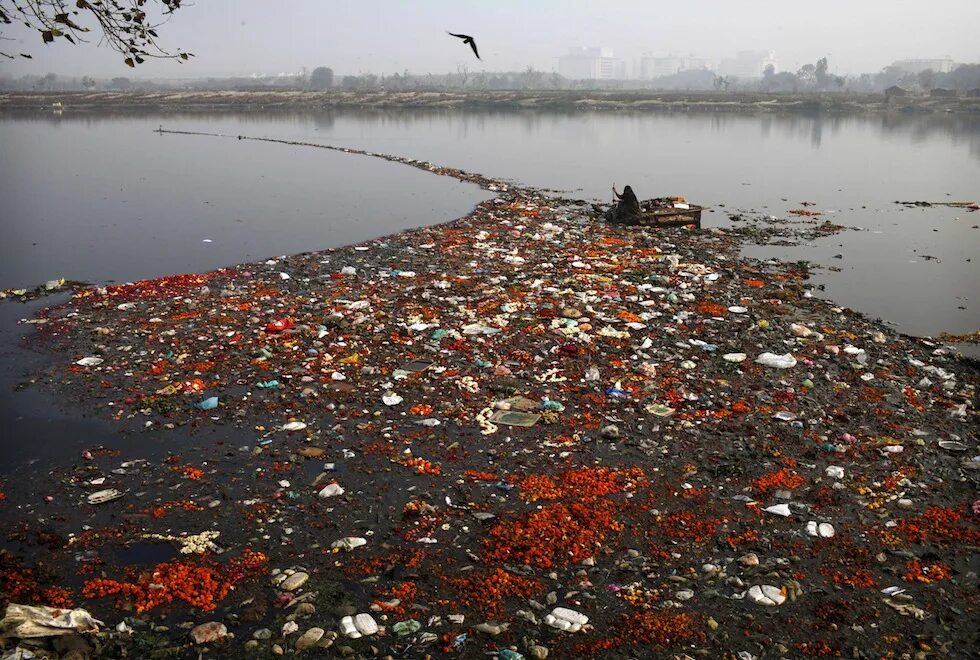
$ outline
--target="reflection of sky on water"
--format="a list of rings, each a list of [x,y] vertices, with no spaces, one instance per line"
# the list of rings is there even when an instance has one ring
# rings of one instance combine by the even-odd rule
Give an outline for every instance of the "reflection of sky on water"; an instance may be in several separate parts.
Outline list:
[[[682,112],[479,112],[429,109],[306,113],[253,111],[239,114],[72,114],[70,108],[62,117],[0,119],[0,199],[4,199],[4,230],[10,256],[0,286],[29,272],[28,283],[58,274],[80,276],[61,267],[66,254],[93,273],[112,264],[112,277],[124,277],[127,267],[141,275],[207,267],[282,252],[326,247],[460,214],[477,198],[454,184],[402,168],[315,150],[153,134],[156,126],[334,144],[403,155],[608,202],[612,183],[632,185],[642,198],[676,193],[717,208],[705,224],[724,224],[727,209],[753,209],[781,217],[805,199],[839,223],[867,228],[805,246],[758,253],[810,259],[843,268],[843,272],[817,275],[835,300],[903,324],[909,332],[968,331],[980,327],[980,317],[969,299],[975,281],[980,215],[947,208],[905,210],[894,200],[971,200],[980,198],[980,117],[945,113],[834,116]],[[96,227],[96,236],[54,247],[84,227]],[[214,237],[210,252],[201,251],[200,239]],[[96,257],[108,244],[115,248],[111,257]]]

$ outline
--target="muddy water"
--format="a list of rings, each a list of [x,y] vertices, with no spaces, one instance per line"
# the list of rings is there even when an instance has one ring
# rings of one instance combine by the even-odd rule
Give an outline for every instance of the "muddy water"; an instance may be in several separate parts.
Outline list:
[[[0,286],[30,284],[59,275],[91,280],[126,279],[207,268],[279,254],[335,246],[464,214],[480,197],[472,187],[402,167],[329,152],[247,142],[154,134],[157,127],[304,140],[411,156],[542,187],[570,191],[571,196],[609,200],[611,184],[631,184],[641,197],[678,193],[714,207],[705,225],[727,225],[727,211],[754,210],[781,218],[807,200],[833,221],[863,229],[797,247],[749,249],[750,255],[812,260],[827,267],[815,274],[829,298],[892,323],[908,334],[972,331],[980,327],[980,307],[971,297],[977,281],[980,214],[943,207],[908,210],[892,203],[900,199],[940,201],[980,199],[980,119],[949,115],[847,117],[743,116],[733,114],[491,113],[420,111],[331,113],[322,115],[256,114],[73,117],[69,114],[40,120],[0,119],[0,202],[4,258],[0,263]]]

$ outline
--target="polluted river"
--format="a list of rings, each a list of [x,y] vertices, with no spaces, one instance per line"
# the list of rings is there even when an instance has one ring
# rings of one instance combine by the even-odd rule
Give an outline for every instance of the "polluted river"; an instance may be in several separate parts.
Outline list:
[[[979,529],[976,365],[934,336],[972,333],[978,321],[970,300],[978,215],[967,206],[978,171],[976,125],[960,118],[906,120],[620,116],[620,142],[591,144],[604,116],[420,115],[181,117],[0,120],[5,149],[28,161],[19,184],[10,158],[3,158],[7,246],[0,317],[5,460],[0,472],[0,597],[12,605],[0,631],[10,657],[391,657],[528,658],[741,657],[969,657],[976,645]],[[700,228],[615,226],[598,219],[613,181],[645,196],[680,195],[707,207]],[[116,131],[136,153],[126,173],[77,166],[104,157],[102,133]],[[916,165],[924,153],[944,153],[941,167]],[[491,150],[490,134],[510,138]]]

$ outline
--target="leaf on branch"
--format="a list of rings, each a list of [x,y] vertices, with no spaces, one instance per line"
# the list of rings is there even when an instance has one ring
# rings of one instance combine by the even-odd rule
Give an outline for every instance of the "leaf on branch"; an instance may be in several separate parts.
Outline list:
[[[87,0],[77,0],[76,5],[77,8],[82,9],[87,9],[91,8]]]
[[[54,20],[58,23],[64,24],[73,29],[80,31],[88,31],[88,29],[78,25],[71,20],[68,14],[64,13],[65,14],[59,14],[55,16]]]
[[[75,44],[75,41],[70,34],[65,34],[64,37],[66,40],[73,44]]]
[[[32,55],[24,53],[20,53],[20,56],[27,59],[32,59]]]
[[[49,43],[54,41],[54,36],[51,30],[46,30],[42,32],[42,38],[44,43]]]
[[[186,60],[188,59],[190,54],[188,53],[180,53],[180,55],[179,55],[182,60]]]
[[[135,64],[132,58],[131,57],[127,57],[124,61],[129,67],[134,68],[135,68]]]

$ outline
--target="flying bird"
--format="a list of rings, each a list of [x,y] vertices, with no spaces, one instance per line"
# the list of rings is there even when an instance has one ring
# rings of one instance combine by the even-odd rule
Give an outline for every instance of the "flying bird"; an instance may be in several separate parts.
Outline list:
[[[447,31],[447,34],[462,39],[464,44],[469,44],[477,58],[477,59],[481,59],[478,52],[476,43],[472,37],[467,35],[451,33]]]

